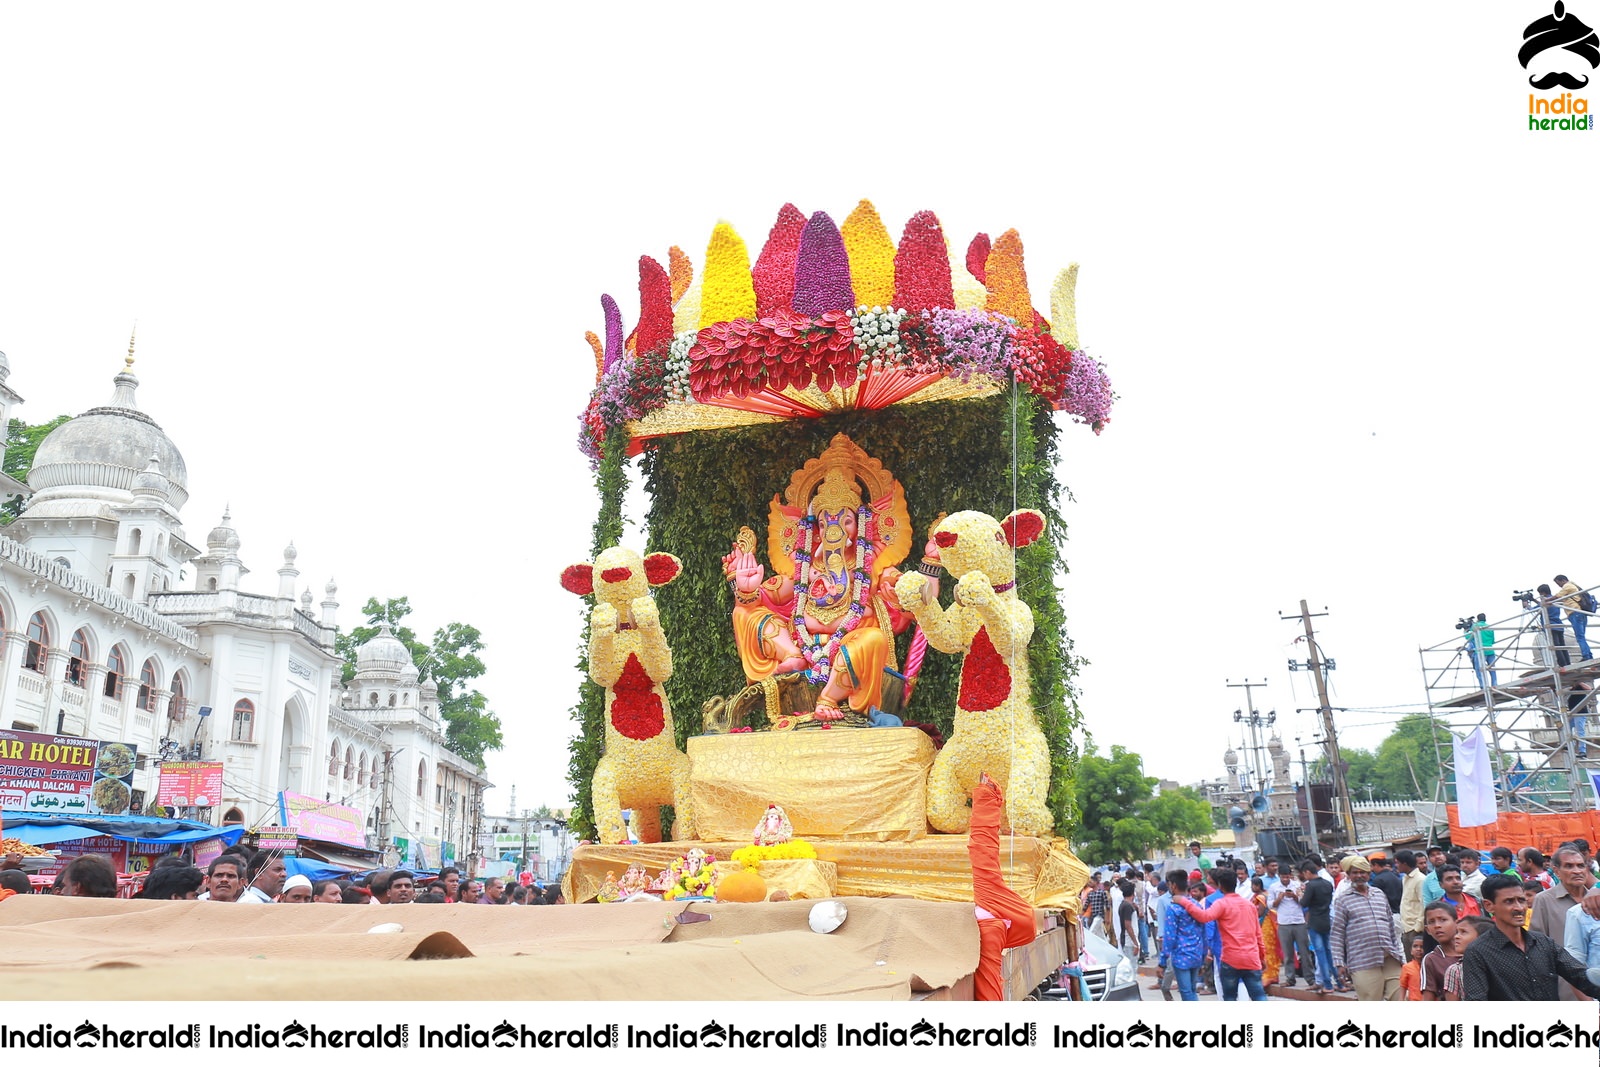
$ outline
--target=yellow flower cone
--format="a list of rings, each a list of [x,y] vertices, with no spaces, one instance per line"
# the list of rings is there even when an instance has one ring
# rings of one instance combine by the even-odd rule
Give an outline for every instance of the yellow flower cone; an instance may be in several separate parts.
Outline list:
[[[991,247],[986,266],[988,297],[985,307],[989,310],[1010,316],[1021,326],[1030,326],[1033,320],[1033,311],[1023,261],[1023,249],[1020,236],[1015,229],[1008,229]]]
[[[714,229],[706,253],[698,328],[702,329],[715,323],[755,317],[757,305],[748,252],[744,241],[728,222],[722,221]]]
[[[1079,349],[1078,330],[1076,320],[1075,289],[1079,265],[1075,263],[1059,272],[1051,289],[1051,333],[1056,340],[1069,349]]]
[[[840,230],[850,264],[851,281],[858,305],[892,307],[895,291],[894,259],[895,246],[875,207],[870,201],[863,199],[845,220]]]

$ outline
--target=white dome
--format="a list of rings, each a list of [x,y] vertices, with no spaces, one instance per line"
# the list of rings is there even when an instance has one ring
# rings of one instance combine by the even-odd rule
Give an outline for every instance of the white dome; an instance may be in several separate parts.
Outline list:
[[[213,556],[221,556],[229,549],[237,549],[239,545],[238,535],[231,525],[230,511],[226,509],[218,526],[212,529],[208,535],[206,540],[208,548]]]
[[[394,636],[387,623],[381,623],[378,632],[357,650],[357,674],[376,673],[395,675],[402,674],[407,666],[415,669],[409,650],[401,641]]]
[[[115,377],[116,390],[110,404],[90,410],[55,429],[40,444],[27,480],[35,493],[28,511],[43,515],[74,514],[71,504],[89,501],[120,504],[130,501],[140,475],[155,461],[169,485],[167,495],[174,508],[181,508],[187,498],[187,469],[181,453],[153,419],[137,409],[133,396],[139,380],[125,371]]]

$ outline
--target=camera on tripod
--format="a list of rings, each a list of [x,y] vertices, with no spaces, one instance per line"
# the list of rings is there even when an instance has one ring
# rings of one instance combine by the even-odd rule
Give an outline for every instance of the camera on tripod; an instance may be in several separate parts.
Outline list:
[[[1531,590],[1524,590],[1520,591],[1514,591],[1510,597],[1514,601],[1526,605],[1537,599],[1537,594]]]
[[[1465,631],[1472,629],[1476,622],[1476,616],[1469,615],[1465,617],[1460,618],[1454,627],[1456,630]]]

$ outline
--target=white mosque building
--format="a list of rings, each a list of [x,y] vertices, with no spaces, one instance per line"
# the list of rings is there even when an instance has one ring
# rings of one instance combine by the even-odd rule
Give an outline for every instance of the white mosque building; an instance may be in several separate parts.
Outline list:
[[[341,658],[334,652],[338,590],[330,578],[316,612],[310,588],[301,592],[294,545],[285,548],[273,591],[247,591],[240,537],[226,512],[199,549],[188,540],[179,518],[188,495],[187,470],[179,448],[138,405],[131,344],[126,367],[114,377],[111,399],[54,429],[39,446],[25,486],[0,474],[0,497],[24,496],[22,515],[0,530],[0,729],[93,738],[136,746],[135,796],[154,806],[161,760],[190,759],[223,763],[223,793],[200,818],[255,827],[279,823],[279,794],[294,794],[357,811],[365,846],[431,868],[444,859],[466,867],[475,852],[486,780],[480,769],[447,749],[434,684],[421,681],[406,647],[385,628],[358,651],[358,671],[348,687],[341,685]],[[10,363],[0,352],[0,428],[22,398],[9,387]]]

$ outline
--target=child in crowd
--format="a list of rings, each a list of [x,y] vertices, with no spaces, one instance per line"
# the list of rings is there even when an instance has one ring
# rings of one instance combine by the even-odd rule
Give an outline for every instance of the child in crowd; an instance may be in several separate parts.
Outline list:
[[[1444,976],[1450,966],[1460,961],[1460,957],[1453,949],[1458,926],[1456,908],[1443,898],[1429,904],[1424,911],[1424,928],[1422,940],[1425,950],[1423,957],[1420,978],[1421,1000],[1439,1001],[1444,999]]]
[[[1446,971],[1444,983],[1446,1001],[1460,1001],[1462,997],[1462,965],[1459,961],[1473,941],[1485,931],[1494,927],[1493,920],[1485,916],[1474,916],[1458,921],[1453,951],[1458,960]]]
[[[1421,991],[1421,967],[1424,954],[1423,935],[1415,932],[1406,936],[1405,946],[1409,961],[1403,966],[1399,982],[1403,1001],[1419,1001],[1423,999]]]

